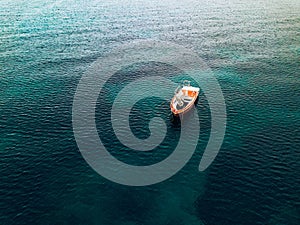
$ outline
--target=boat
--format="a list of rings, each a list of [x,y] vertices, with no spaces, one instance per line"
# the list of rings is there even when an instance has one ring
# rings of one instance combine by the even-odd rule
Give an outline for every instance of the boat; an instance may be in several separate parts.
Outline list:
[[[195,102],[198,96],[200,89],[201,88],[190,86],[190,81],[186,80],[184,81],[183,81],[181,85],[177,87],[174,93],[174,96],[171,101],[170,106],[173,115],[178,116],[187,112],[191,109]]]

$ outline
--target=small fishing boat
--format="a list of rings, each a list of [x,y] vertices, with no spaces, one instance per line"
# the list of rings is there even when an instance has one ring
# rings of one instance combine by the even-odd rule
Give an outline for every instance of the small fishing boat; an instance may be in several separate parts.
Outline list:
[[[193,87],[190,85],[190,81],[185,80],[182,83],[175,91],[174,96],[171,101],[170,106],[172,113],[176,116],[183,114],[191,109],[197,98],[200,90],[201,89],[197,87]]]

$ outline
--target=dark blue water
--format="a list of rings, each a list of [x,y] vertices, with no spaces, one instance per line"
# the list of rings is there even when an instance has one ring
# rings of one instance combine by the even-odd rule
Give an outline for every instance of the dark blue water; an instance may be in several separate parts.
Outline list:
[[[16,1],[0,2],[0,211],[0,224],[162,224],[192,225],[197,224],[221,225],[228,224],[300,224],[300,110],[300,37],[300,5],[298,0],[282,1],[227,0],[201,1],[128,1],[122,2],[106,1]],[[210,128],[210,113],[205,95],[200,96],[198,106],[201,128],[198,146],[191,160],[179,173],[164,182],[146,187],[129,187],[116,184],[101,177],[83,159],[76,144],[72,129],[72,104],[77,85],[81,77],[94,60],[125,42],[149,38],[173,42],[194,50],[211,68],[219,82],[225,98],[227,110],[227,126],[226,135],[219,155],[206,172],[198,172],[198,165],[208,140]],[[180,126],[171,119],[167,102],[156,99],[145,99],[134,106],[131,122],[133,133],[141,139],[149,136],[147,125],[152,116],[159,114],[167,123],[168,135],[160,148],[146,154],[131,152],[123,147],[125,154],[120,154],[117,147],[110,150],[113,155],[123,161],[136,165],[152,164],[167,157],[177,144]],[[142,76],[149,76],[159,72],[174,80],[184,77],[180,72],[161,64],[149,63],[115,75],[106,85],[105,98],[113,100],[114,96],[109,90],[119,91],[127,83]],[[97,120],[97,128],[108,148],[117,141],[109,132],[110,120]],[[98,102],[96,113],[103,112],[102,117],[109,119],[109,101],[104,105]]]

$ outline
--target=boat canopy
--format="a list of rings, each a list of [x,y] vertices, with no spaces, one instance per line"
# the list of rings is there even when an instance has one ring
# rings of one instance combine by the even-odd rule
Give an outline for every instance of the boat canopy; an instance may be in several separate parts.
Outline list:
[[[183,85],[182,90],[192,91],[196,91],[199,92],[200,88],[196,87],[188,86],[184,86]]]

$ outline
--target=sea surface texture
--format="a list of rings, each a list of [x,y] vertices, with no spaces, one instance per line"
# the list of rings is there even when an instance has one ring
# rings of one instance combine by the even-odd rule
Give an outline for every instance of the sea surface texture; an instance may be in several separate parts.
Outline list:
[[[0,218],[0,225],[28,224],[59,225],[65,224],[96,225],[271,225],[300,225],[300,0],[168,0],[164,1],[152,0],[115,1],[111,0],[70,1],[38,0],[1,0],[0,5]],[[134,187],[117,184],[99,175],[84,160],[76,144],[72,127],[72,105],[77,86],[81,78],[93,62],[123,44],[138,39],[151,39],[171,42],[192,50],[208,64],[222,89],[227,109],[227,124],[225,138],[219,153],[209,168],[203,172],[198,171],[199,162],[207,144],[211,126],[210,110],[205,94],[201,93],[196,107],[200,120],[200,137],[195,153],[183,169],[175,175],[160,183],[143,187]],[[123,146],[112,132],[110,110],[115,97],[127,84],[138,78],[162,74],[177,82],[186,76],[170,66],[157,62],[146,62],[121,70],[107,81],[96,107],[96,125],[101,140],[113,156],[131,165],[148,165],[161,161],[170,155],[176,146],[180,135],[180,124],[172,119],[168,102],[158,98],[147,98],[134,105],[130,118],[131,129],[135,136],[142,139],[149,137],[149,121],[155,114],[164,119],[168,133],[159,148],[146,152],[135,152]]]

